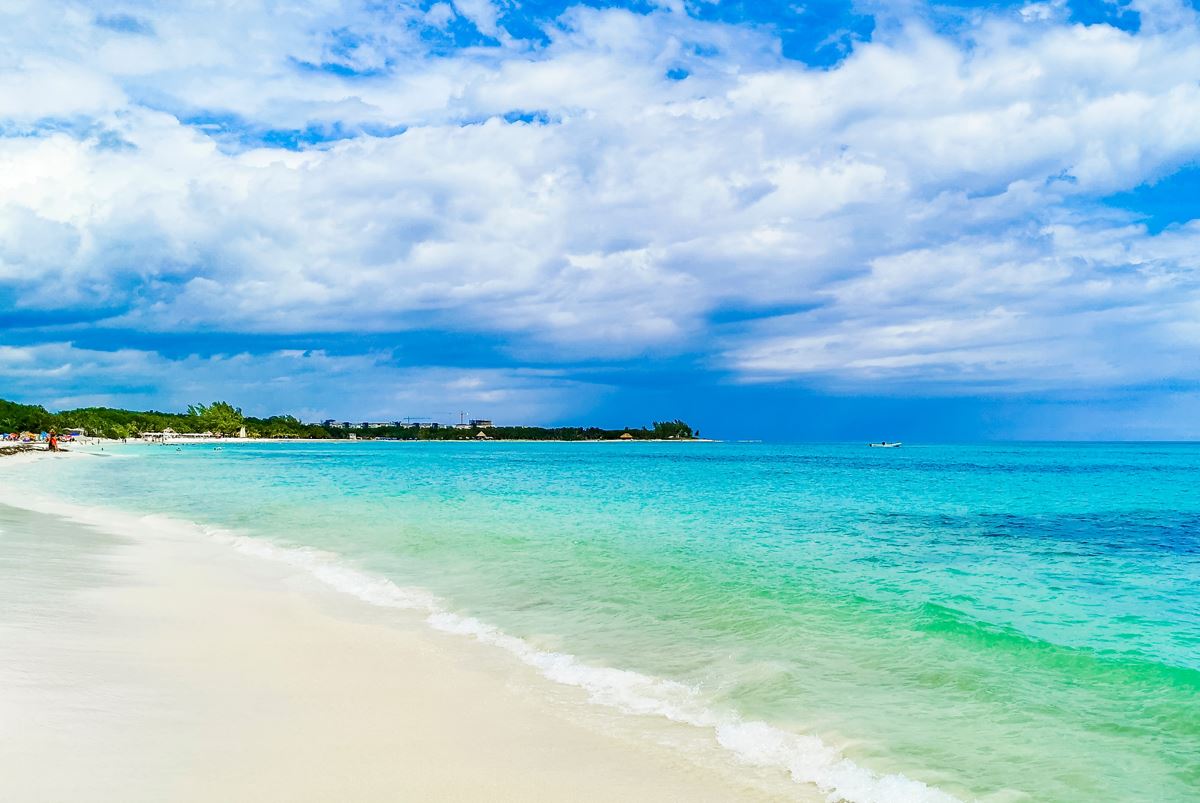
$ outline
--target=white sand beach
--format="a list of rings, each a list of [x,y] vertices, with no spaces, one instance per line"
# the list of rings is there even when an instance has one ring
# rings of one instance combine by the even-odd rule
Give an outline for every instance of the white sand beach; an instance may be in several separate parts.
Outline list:
[[[227,545],[163,527],[124,532],[3,506],[0,524],[0,797],[6,801],[97,801],[682,800],[795,799],[803,790],[779,774],[736,766],[717,749],[705,752],[712,735],[656,718],[618,715],[587,703],[581,690],[551,684],[503,652],[461,637],[432,631],[413,612],[382,610],[335,592],[296,568],[236,552]],[[49,459],[27,455],[3,460]]]

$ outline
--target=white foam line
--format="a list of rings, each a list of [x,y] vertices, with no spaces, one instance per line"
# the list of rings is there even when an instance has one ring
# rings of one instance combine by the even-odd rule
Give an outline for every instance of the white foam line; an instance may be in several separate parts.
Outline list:
[[[372,605],[425,612],[428,625],[442,632],[461,635],[505,650],[552,681],[587,691],[590,702],[631,714],[661,716],[676,722],[713,730],[717,743],[746,765],[785,769],[796,782],[816,785],[832,802],[867,803],[953,803],[958,799],[934,787],[899,774],[879,774],[857,764],[815,736],[792,733],[759,721],[746,721],[732,713],[718,713],[704,705],[697,690],[680,683],[625,670],[589,665],[566,653],[544,651],[485,622],[448,611],[430,591],[401,587],[385,578],[365,573],[341,563],[336,556],[310,548],[278,546],[264,540],[159,514],[139,515],[96,507],[66,505],[41,496],[0,492],[0,502],[11,506],[48,513],[120,533],[144,534],[166,530],[202,535],[226,544],[242,554],[280,562],[304,571],[329,586]]]

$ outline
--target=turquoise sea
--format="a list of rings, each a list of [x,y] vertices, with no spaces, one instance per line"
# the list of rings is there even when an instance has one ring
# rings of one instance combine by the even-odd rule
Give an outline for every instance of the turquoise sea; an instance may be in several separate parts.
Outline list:
[[[1030,444],[915,446],[880,451],[861,444],[799,445],[701,443],[365,443],[109,447],[101,458],[33,461],[10,478],[79,504],[170,515],[200,523],[219,535],[305,565],[328,581],[375,603],[429,608],[432,625],[462,632],[513,652],[552,679],[586,687],[597,702],[625,711],[666,716],[709,730],[735,761],[777,766],[846,800],[1200,800],[1200,446],[1180,444]]]

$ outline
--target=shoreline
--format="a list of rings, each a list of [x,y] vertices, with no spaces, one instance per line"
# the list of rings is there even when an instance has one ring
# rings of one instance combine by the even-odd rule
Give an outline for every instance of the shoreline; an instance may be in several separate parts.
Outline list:
[[[416,611],[378,608],[322,585],[309,572],[243,553],[162,519],[129,516],[128,521],[104,524],[28,511],[44,530],[79,539],[76,548],[95,577],[86,588],[69,590],[70,611],[0,612],[0,626],[17,626],[27,640],[0,668],[17,672],[17,678],[52,677],[72,695],[113,699],[101,675],[120,677],[122,693],[131,701],[115,711],[65,710],[57,703],[64,689],[41,699],[20,684],[0,683],[0,710],[28,711],[15,740],[0,753],[0,785],[6,800],[389,800],[407,796],[433,799],[667,799],[667,800],[821,799],[814,789],[788,780],[782,771],[737,765],[698,729],[657,718],[609,712],[589,702],[583,690],[550,682],[499,649],[460,636],[431,630]],[[32,546],[19,570],[22,583],[35,587],[55,582],[52,574],[36,564],[41,546]],[[40,618],[36,630],[12,621],[15,614]],[[56,773],[55,767],[81,766],[82,773]],[[46,649],[47,644],[71,643],[70,651]],[[94,617],[93,627],[78,629],[80,618]],[[15,736],[0,725],[0,744]]]
[[[536,439],[528,438],[353,438],[174,438],[169,441],[145,441],[141,438],[131,438],[126,441],[115,441],[111,438],[85,438],[90,442],[82,445],[119,445],[124,448],[139,445],[146,447],[185,447],[189,444],[206,445],[217,445],[247,443],[475,443],[687,443],[725,443],[714,438],[636,438],[626,442],[619,438],[592,439],[577,441],[565,441],[555,438]]]

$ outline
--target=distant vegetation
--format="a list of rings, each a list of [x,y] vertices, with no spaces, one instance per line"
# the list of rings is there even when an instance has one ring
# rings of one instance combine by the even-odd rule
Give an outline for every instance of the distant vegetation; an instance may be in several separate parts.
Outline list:
[[[689,439],[697,437],[689,425],[681,421],[655,422],[652,428],[605,429],[594,427],[566,427],[550,428],[527,426],[472,427],[463,429],[443,425],[436,428],[421,428],[413,426],[396,425],[379,428],[328,429],[332,437],[345,437],[352,432],[360,438],[381,438],[405,440],[446,440],[475,439],[482,433],[495,440],[541,440],[564,441],[615,440],[628,433],[634,440],[671,439]]]
[[[180,433],[210,432],[227,436],[236,435],[243,425],[251,437],[282,438],[321,438],[344,439],[353,434],[360,438],[378,438],[408,440],[453,440],[477,438],[481,431],[494,440],[548,440],[561,441],[616,440],[627,434],[635,440],[667,439],[690,439],[700,434],[682,421],[655,422],[651,428],[602,429],[595,427],[565,427],[551,428],[520,426],[474,427],[459,429],[451,426],[425,427],[398,425],[368,428],[358,427],[344,428],[304,423],[289,415],[258,418],[243,415],[241,409],[226,402],[190,405],[186,413],[142,412],[100,407],[83,408],[52,413],[42,407],[0,400],[0,432],[36,432],[82,428],[90,435],[111,438],[134,438],[145,432],[160,432],[168,428]]]

